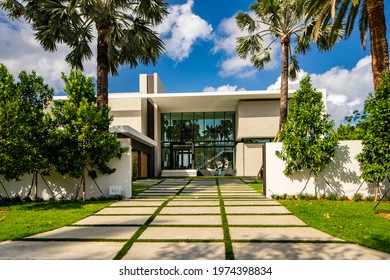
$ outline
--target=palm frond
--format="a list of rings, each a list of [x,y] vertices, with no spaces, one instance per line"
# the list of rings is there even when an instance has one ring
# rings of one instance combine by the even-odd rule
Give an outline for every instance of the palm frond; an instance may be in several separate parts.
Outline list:
[[[367,39],[367,35],[369,28],[368,14],[367,7],[367,1],[361,1],[363,2],[362,4],[359,22],[360,39],[362,48],[365,49],[366,47]]]
[[[265,48],[263,51],[256,55],[253,55],[250,60],[253,66],[258,69],[263,69],[266,63],[270,62],[271,60],[271,53],[272,49],[270,48]]]
[[[26,11],[25,6],[20,2],[16,0],[2,0],[1,2],[0,0],[0,5],[1,9],[8,11],[9,11],[9,17],[14,19],[19,18],[24,15],[24,14]]]
[[[253,33],[257,31],[259,28],[259,23],[250,16],[249,14],[245,13],[238,13],[235,18],[236,18],[236,22],[241,31],[247,30],[249,33]]]
[[[236,39],[237,40],[236,51],[240,58],[245,59],[246,59],[248,55],[253,55],[261,51],[263,45],[263,41],[262,37],[258,34],[253,34],[251,35],[243,36]]]
[[[288,72],[289,78],[291,81],[295,81],[298,77],[298,73],[300,72],[300,69],[298,61],[297,56],[293,55],[290,55],[290,63],[288,68]]]
[[[149,22],[153,25],[157,25],[160,24],[168,13],[167,9],[168,7],[164,0],[138,0],[138,3],[136,11],[137,11],[137,16],[140,17]]]

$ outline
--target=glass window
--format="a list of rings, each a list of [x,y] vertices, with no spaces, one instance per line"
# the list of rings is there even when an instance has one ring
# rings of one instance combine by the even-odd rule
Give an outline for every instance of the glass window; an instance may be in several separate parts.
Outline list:
[[[182,120],[182,114],[180,113],[171,113],[171,124],[169,128],[167,129],[170,141],[175,142],[176,142],[180,141],[181,137],[181,133],[182,127],[181,128]]]
[[[205,141],[206,140],[211,141],[215,139],[215,124],[214,113],[212,112],[209,112],[205,113],[205,128],[203,132]]]
[[[204,133],[205,129],[204,120],[204,113],[194,113],[194,124],[198,125],[197,126],[197,131],[195,131],[195,141],[200,141],[204,139]]]
[[[168,141],[170,140],[168,132],[168,129],[171,125],[170,114],[162,114],[162,140],[164,141]]]
[[[161,145],[162,149],[162,169],[178,168],[178,166],[187,166],[186,162],[180,159],[186,159],[185,154],[182,150],[175,151],[174,146],[170,143],[179,142],[192,142],[195,148],[194,154],[195,168],[199,169],[208,168],[215,171],[218,165],[233,168],[234,162],[234,149],[235,145],[234,140],[234,112],[187,112],[183,113],[166,113],[162,114],[162,141]],[[178,163],[174,160],[179,158]]]
[[[232,112],[226,112],[225,114],[225,118],[223,121],[223,140],[226,141],[234,141],[234,120],[234,113]]]
[[[170,163],[170,148],[162,148],[162,169],[170,169],[171,164]]]

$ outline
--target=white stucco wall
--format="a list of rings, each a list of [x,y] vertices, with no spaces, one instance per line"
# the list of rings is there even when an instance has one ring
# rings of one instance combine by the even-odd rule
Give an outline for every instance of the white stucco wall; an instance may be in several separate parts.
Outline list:
[[[360,165],[356,159],[357,154],[361,152],[362,148],[362,141],[340,141],[334,158],[332,161],[321,174],[328,181],[329,186],[320,175],[316,181],[312,175],[303,193],[322,195],[323,194],[336,193],[340,195],[345,195],[351,198],[357,191],[365,196],[373,196],[375,193],[375,188],[373,185],[364,183],[361,185],[362,181],[360,178]],[[279,195],[287,194],[290,195],[296,195],[302,192],[308,179],[309,170],[298,172],[288,177],[284,175],[285,164],[276,154],[282,150],[282,143],[267,143],[265,150],[265,171],[264,178],[266,194],[267,197],[271,197],[272,194]],[[384,186],[383,184],[379,190],[380,198],[389,186],[387,179]]]
[[[116,126],[125,125],[130,126],[139,132],[143,132],[143,117],[142,110],[144,106],[140,98],[128,98],[124,97],[122,98],[114,97],[110,96],[109,105],[111,109],[110,114],[114,117],[111,126]]]
[[[109,164],[109,167],[116,168],[116,172],[110,175],[106,175],[98,174],[96,181],[104,195],[104,196],[109,197],[109,186],[122,186],[122,197],[129,198],[132,196],[132,191],[131,187],[132,183],[131,172],[132,165],[131,154],[131,147],[129,153],[123,154],[121,159],[112,160]],[[51,190],[57,198],[63,197],[68,199],[75,197],[77,187],[80,180],[77,180],[68,176],[64,176],[55,172],[45,178]],[[1,178],[6,190],[5,192],[2,186],[0,186],[0,193],[3,197],[7,197],[7,193],[11,197],[18,196],[22,198],[26,197],[31,187],[32,181],[32,175],[26,175],[19,181],[6,181]],[[91,178],[87,176],[86,187],[87,199],[94,197],[101,197],[102,195]],[[38,197],[48,200],[52,197],[52,194],[41,177],[39,175],[38,188]],[[121,140],[124,146],[130,147],[130,139]],[[78,198],[82,198],[82,190],[80,189]],[[30,196],[33,197],[35,196],[34,190],[32,190]]]
[[[263,101],[240,101],[237,106],[236,113],[236,123],[237,121],[236,138],[239,140],[243,138],[274,138],[278,130],[279,120],[280,107],[279,100],[267,100]]]
[[[258,173],[262,165],[263,159],[262,160],[263,148],[263,144],[256,144],[238,143],[236,146],[236,176],[257,176]]]

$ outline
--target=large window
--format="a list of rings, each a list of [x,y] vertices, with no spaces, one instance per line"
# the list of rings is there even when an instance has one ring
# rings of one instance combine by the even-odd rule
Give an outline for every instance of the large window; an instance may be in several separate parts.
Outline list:
[[[226,168],[234,168],[234,137],[235,133],[234,116],[234,112],[210,112],[202,113],[197,112],[195,113],[162,113],[162,169],[178,169],[182,166],[186,168],[190,167],[197,169],[214,169],[221,164]],[[190,145],[192,145],[192,153],[191,157],[187,156]],[[184,143],[187,147],[185,151],[178,150]]]

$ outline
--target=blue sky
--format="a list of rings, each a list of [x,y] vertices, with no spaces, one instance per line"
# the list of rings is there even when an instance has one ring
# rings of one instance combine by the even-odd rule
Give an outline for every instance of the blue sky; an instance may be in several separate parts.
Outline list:
[[[254,0],[168,0],[170,14],[161,26],[156,28],[166,45],[166,50],[156,66],[140,66],[134,70],[125,66],[121,68],[117,77],[109,77],[109,92],[137,92],[139,85],[139,74],[146,74],[158,73],[169,93],[187,92],[277,89],[279,85],[280,67],[280,47],[276,46],[272,62],[268,64],[264,70],[255,70],[248,62],[238,59],[234,51],[235,39],[240,33],[234,21],[235,14],[239,11],[246,12]],[[339,42],[331,52],[319,53],[314,45],[311,52],[304,56],[299,56],[302,77],[310,73],[314,86],[327,89],[327,108],[336,123],[340,123],[344,117],[356,109],[361,110],[368,93],[373,90],[369,48],[364,51],[360,46],[359,35],[356,29],[351,39]],[[45,78],[45,81],[53,86],[60,92],[62,85],[60,78],[60,72],[69,72],[69,68],[63,60],[69,50],[65,47],[60,47],[57,53],[46,53],[33,38],[31,28],[23,22],[12,22],[7,19],[4,13],[0,12],[0,62],[5,63],[12,73],[16,74],[22,70],[34,70]],[[96,63],[94,59],[85,63],[85,73],[96,77]],[[388,26],[390,26],[390,0],[385,0],[385,6]],[[289,87],[294,88],[298,87],[298,82],[294,82]],[[390,38],[389,31],[386,37]]]

